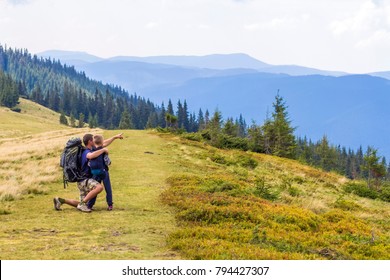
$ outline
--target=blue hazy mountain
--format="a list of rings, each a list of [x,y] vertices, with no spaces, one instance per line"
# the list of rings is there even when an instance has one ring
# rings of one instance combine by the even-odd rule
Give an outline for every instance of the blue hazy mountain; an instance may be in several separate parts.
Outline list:
[[[97,62],[103,60],[102,58],[84,52],[68,51],[54,50],[51,50],[36,54],[43,57],[59,60],[63,63],[67,63],[65,64],[70,65],[76,66],[91,63]]]
[[[311,75],[315,74],[337,76],[345,75],[348,73],[336,71],[328,71],[294,65],[272,65],[258,60],[246,54],[217,54],[201,56],[153,56],[147,57],[121,56],[105,59],[90,55],[84,52],[79,52],[52,50],[39,53],[38,56],[55,58],[60,60],[64,63],[72,65],[79,66],[97,62],[108,62],[111,66],[118,62],[118,68],[121,72],[125,72],[120,67],[126,66],[125,62],[136,62],[152,64],[160,64],[176,66],[183,68],[194,68],[218,70],[237,69],[250,69],[262,72],[273,73],[282,73],[294,76],[299,75]],[[90,72],[92,78],[95,72]],[[97,65],[103,67],[104,63]]]
[[[91,78],[122,86],[130,92],[134,92],[157,103],[166,102],[171,98],[174,104],[179,100],[186,99],[191,112],[200,109],[209,109],[211,114],[217,107],[225,117],[238,117],[241,113],[249,124],[252,119],[262,124],[268,112],[272,112],[272,104],[278,91],[287,103],[292,123],[297,129],[297,134],[310,138],[315,141],[320,139],[323,135],[327,135],[331,142],[356,149],[361,145],[365,148],[370,145],[378,148],[380,153],[390,159],[390,109],[390,80],[386,80],[388,73],[373,73],[369,75],[350,75],[346,73],[327,71],[298,66],[275,66],[262,62],[243,54],[221,55],[213,55],[200,57],[192,56],[122,57],[104,59],[80,53],[65,52],[61,57],[50,53],[38,54],[45,57],[55,57],[68,64],[72,61],[77,61],[76,69],[83,71]]]
[[[384,71],[380,72],[376,72],[370,73],[368,74],[372,76],[381,77],[387,79],[389,79],[390,81],[390,71]]]

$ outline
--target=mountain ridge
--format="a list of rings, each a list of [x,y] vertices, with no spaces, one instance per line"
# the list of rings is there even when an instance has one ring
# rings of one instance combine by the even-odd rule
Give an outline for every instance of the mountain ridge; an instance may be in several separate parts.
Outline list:
[[[259,60],[243,53],[221,54],[199,55],[183,55],[147,56],[143,57],[131,56],[118,56],[107,58],[101,58],[82,52],[52,50],[38,53],[37,56],[56,58],[65,62],[79,61],[79,66],[82,61],[86,63],[101,61],[125,61],[142,62],[156,64],[165,64],[186,67],[204,68],[209,69],[222,70],[239,68],[244,69],[253,69],[264,72],[273,73],[282,73],[292,75],[305,75],[318,74],[339,76],[349,74],[341,71],[330,71],[296,65],[272,65]],[[84,56],[87,58],[83,61]],[[285,71],[285,73],[280,71]]]

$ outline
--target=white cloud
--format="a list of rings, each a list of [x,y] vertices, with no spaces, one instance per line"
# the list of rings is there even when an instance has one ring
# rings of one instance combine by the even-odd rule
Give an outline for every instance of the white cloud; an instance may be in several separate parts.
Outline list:
[[[349,16],[345,18],[338,20],[333,21],[330,25],[332,32],[337,36],[343,35],[351,32],[358,35],[362,35],[369,34],[375,32],[379,29],[390,29],[390,2],[381,1],[375,0],[377,1],[367,1],[362,4],[356,12]]]
[[[141,56],[171,54],[198,55],[216,53],[246,53],[271,64],[297,64],[317,68],[349,71],[354,62],[354,69],[374,68],[387,54],[379,44],[389,45],[388,40],[390,29],[390,0],[316,0],[134,0],[128,1],[118,0],[0,0],[0,43],[19,48],[26,48],[34,53],[50,49],[78,50],[104,57],[123,55],[135,55]],[[362,51],[379,54],[370,63],[362,62],[359,67],[358,62],[364,56]]]
[[[31,3],[34,0],[7,0],[5,1],[12,5],[23,5]]]
[[[268,30],[289,29],[295,28],[298,26],[302,23],[307,21],[311,18],[308,14],[304,14],[304,15],[297,17],[294,18],[290,17],[278,17],[268,20],[265,21],[246,24],[244,25],[244,29],[251,31],[262,30]]]
[[[152,21],[153,22],[148,22],[145,26],[146,29],[154,29],[158,27],[160,25],[156,22]]]
[[[359,49],[369,49],[374,48],[378,46],[383,47],[390,47],[390,31],[388,30],[383,29],[375,31],[371,36],[370,36],[361,40],[360,41],[356,43],[355,47]]]

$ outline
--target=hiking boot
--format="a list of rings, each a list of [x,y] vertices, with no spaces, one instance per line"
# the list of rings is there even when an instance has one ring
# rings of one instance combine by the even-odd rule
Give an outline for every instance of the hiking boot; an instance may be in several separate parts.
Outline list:
[[[108,206],[107,210],[110,211],[114,210],[113,209],[113,206],[111,205],[109,206]]]
[[[55,210],[59,211],[62,210],[61,207],[62,203],[60,202],[58,197],[55,197],[53,200]]]
[[[77,205],[77,209],[83,212],[91,212],[91,209],[88,208],[86,204],[87,203],[81,202]]]

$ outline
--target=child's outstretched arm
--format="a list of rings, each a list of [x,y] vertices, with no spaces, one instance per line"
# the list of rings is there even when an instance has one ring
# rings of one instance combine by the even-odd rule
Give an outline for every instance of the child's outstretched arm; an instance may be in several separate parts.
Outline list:
[[[110,138],[103,141],[103,147],[106,147],[111,144],[114,140],[119,139],[123,139],[123,133],[119,133],[121,134],[118,134]]]

